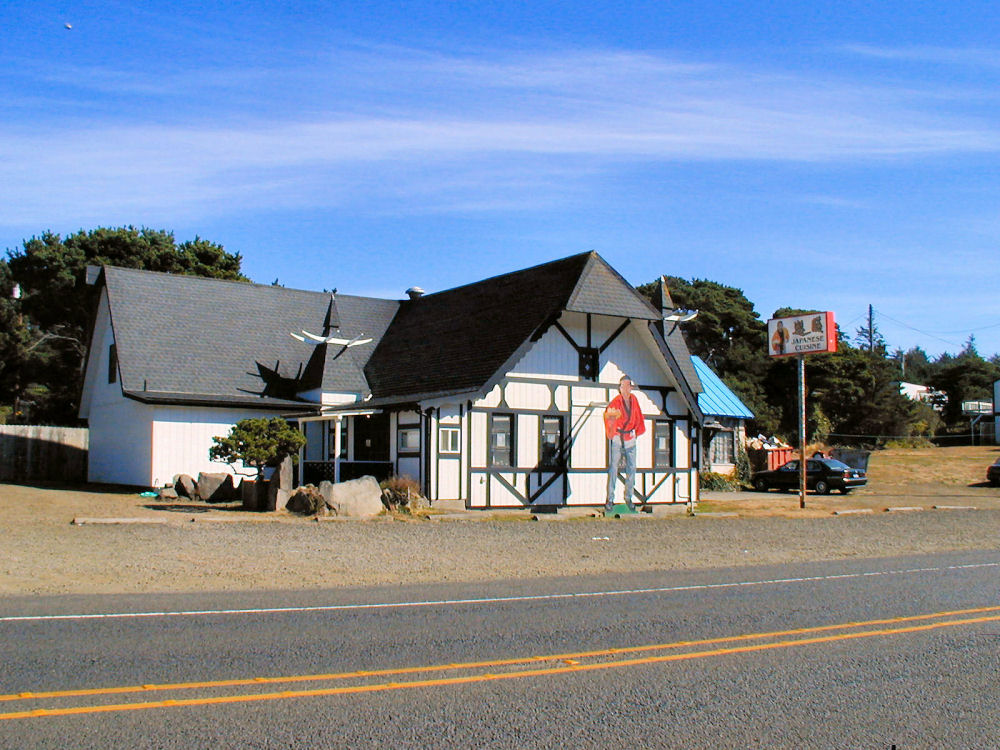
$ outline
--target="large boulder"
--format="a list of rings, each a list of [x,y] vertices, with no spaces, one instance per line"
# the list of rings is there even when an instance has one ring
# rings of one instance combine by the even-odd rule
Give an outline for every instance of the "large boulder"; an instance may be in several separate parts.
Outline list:
[[[193,499],[198,499],[197,489],[195,481],[192,477],[186,474],[179,474],[174,477],[173,486],[178,496]]]
[[[381,490],[376,479],[371,476],[365,476],[357,479],[330,485],[329,491],[330,497],[326,504],[340,517],[363,518],[371,518],[380,514],[384,508],[381,497]],[[324,488],[321,483],[321,493]]]
[[[322,510],[325,511],[326,505],[324,497],[318,488],[311,484],[307,484],[299,487],[292,492],[287,502],[286,508],[291,512],[306,515],[315,515]]]
[[[322,480],[319,485],[318,489],[322,496],[325,504],[331,513],[335,514],[336,512],[334,505],[334,492],[333,494],[334,483],[327,480]]]
[[[279,511],[285,509],[291,494],[291,489],[282,487],[278,472],[275,472],[267,482],[267,488],[266,505],[264,510],[269,511]]]
[[[240,486],[240,497],[242,501],[242,509],[249,511],[261,511],[263,503],[261,496],[261,489],[259,485],[262,482],[266,484],[265,480],[253,481],[255,480],[244,479]]]
[[[227,473],[212,473],[200,472],[197,483],[197,493],[204,501],[212,503],[223,502],[228,502],[239,499],[236,490],[232,475]]]

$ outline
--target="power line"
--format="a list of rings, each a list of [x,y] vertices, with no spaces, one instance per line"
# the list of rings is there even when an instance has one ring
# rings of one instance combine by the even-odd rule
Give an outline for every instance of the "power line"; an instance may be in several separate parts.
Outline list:
[[[916,327],[903,322],[885,313],[879,309],[878,311],[879,315],[915,332],[925,335],[938,340],[951,346],[961,347],[961,344],[942,338],[934,333]],[[955,331],[953,332],[942,332],[945,333],[962,333],[965,331]]]

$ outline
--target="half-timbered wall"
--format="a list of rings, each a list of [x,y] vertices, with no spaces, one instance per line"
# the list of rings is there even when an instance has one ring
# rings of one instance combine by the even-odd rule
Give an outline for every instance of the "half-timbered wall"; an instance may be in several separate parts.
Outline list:
[[[626,323],[624,319],[567,312],[544,334],[499,384],[478,401],[444,405],[430,409],[430,492],[432,500],[464,498],[468,507],[521,507],[529,505],[602,505],[606,494],[608,450],[603,421],[604,408],[616,393],[619,378],[626,372],[637,385],[636,393],[646,420],[646,433],[639,438],[637,452],[636,500],[652,503],[688,502],[696,483],[690,437],[691,415],[643,320]],[[669,465],[656,461],[653,445],[654,424],[659,421],[669,430],[671,451]],[[544,432],[551,433],[559,428],[563,440],[562,461],[554,464],[543,456]],[[596,380],[582,378],[580,348],[598,349]],[[459,431],[460,450],[446,457],[441,450],[443,438],[452,447],[453,434],[442,438],[442,431]],[[623,502],[624,485],[618,482],[617,501]],[[510,440],[509,454],[501,444]]]

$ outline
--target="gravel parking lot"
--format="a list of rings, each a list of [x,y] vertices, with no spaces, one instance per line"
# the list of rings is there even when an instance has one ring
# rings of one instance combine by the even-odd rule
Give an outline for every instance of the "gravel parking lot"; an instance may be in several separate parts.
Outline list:
[[[164,506],[134,494],[0,484],[0,530],[3,553],[0,563],[0,595],[290,589],[425,582],[474,581],[616,571],[645,571],[898,555],[956,550],[1000,549],[1000,493],[995,488],[923,484],[879,494],[868,491],[847,496],[809,497],[806,511],[799,510],[797,494],[705,493],[704,512],[688,518],[681,508],[626,520],[600,519],[573,513],[527,521],[527,514],[448,514],[435,520],[318,521],[286,515],[254,514],[191,503]],[[83,518],[128,518],[130,523],[72,525],[71,520]],[[865,514],[832,515],[836,507],[870,511]],[[884,507],[922,509],[885,512]]]

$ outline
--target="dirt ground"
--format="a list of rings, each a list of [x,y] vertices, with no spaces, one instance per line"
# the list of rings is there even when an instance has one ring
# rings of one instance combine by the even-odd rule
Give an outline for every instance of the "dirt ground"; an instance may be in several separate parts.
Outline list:
[[[660,509],[653,516],[617,521],[564,513],[529,524],[526,513],[448,513],[421,520],[318,521],[285,514],[251,514],[236,507],[177,501],[166,503],[124,489],[0,484],[0,596],[76,593],[117,593],[310,588],[461,580],[472,581],[628,570],[658,570],[962,550],[1000,550],[1000,489],[985,484],[985,469],[1000,453],[998,447],[882,451],[872,456],[868,486],[849,495],[807,496],[807,508],[799,509],[797,493],[705,493],[694,519],[687,517],[682,508]]]

